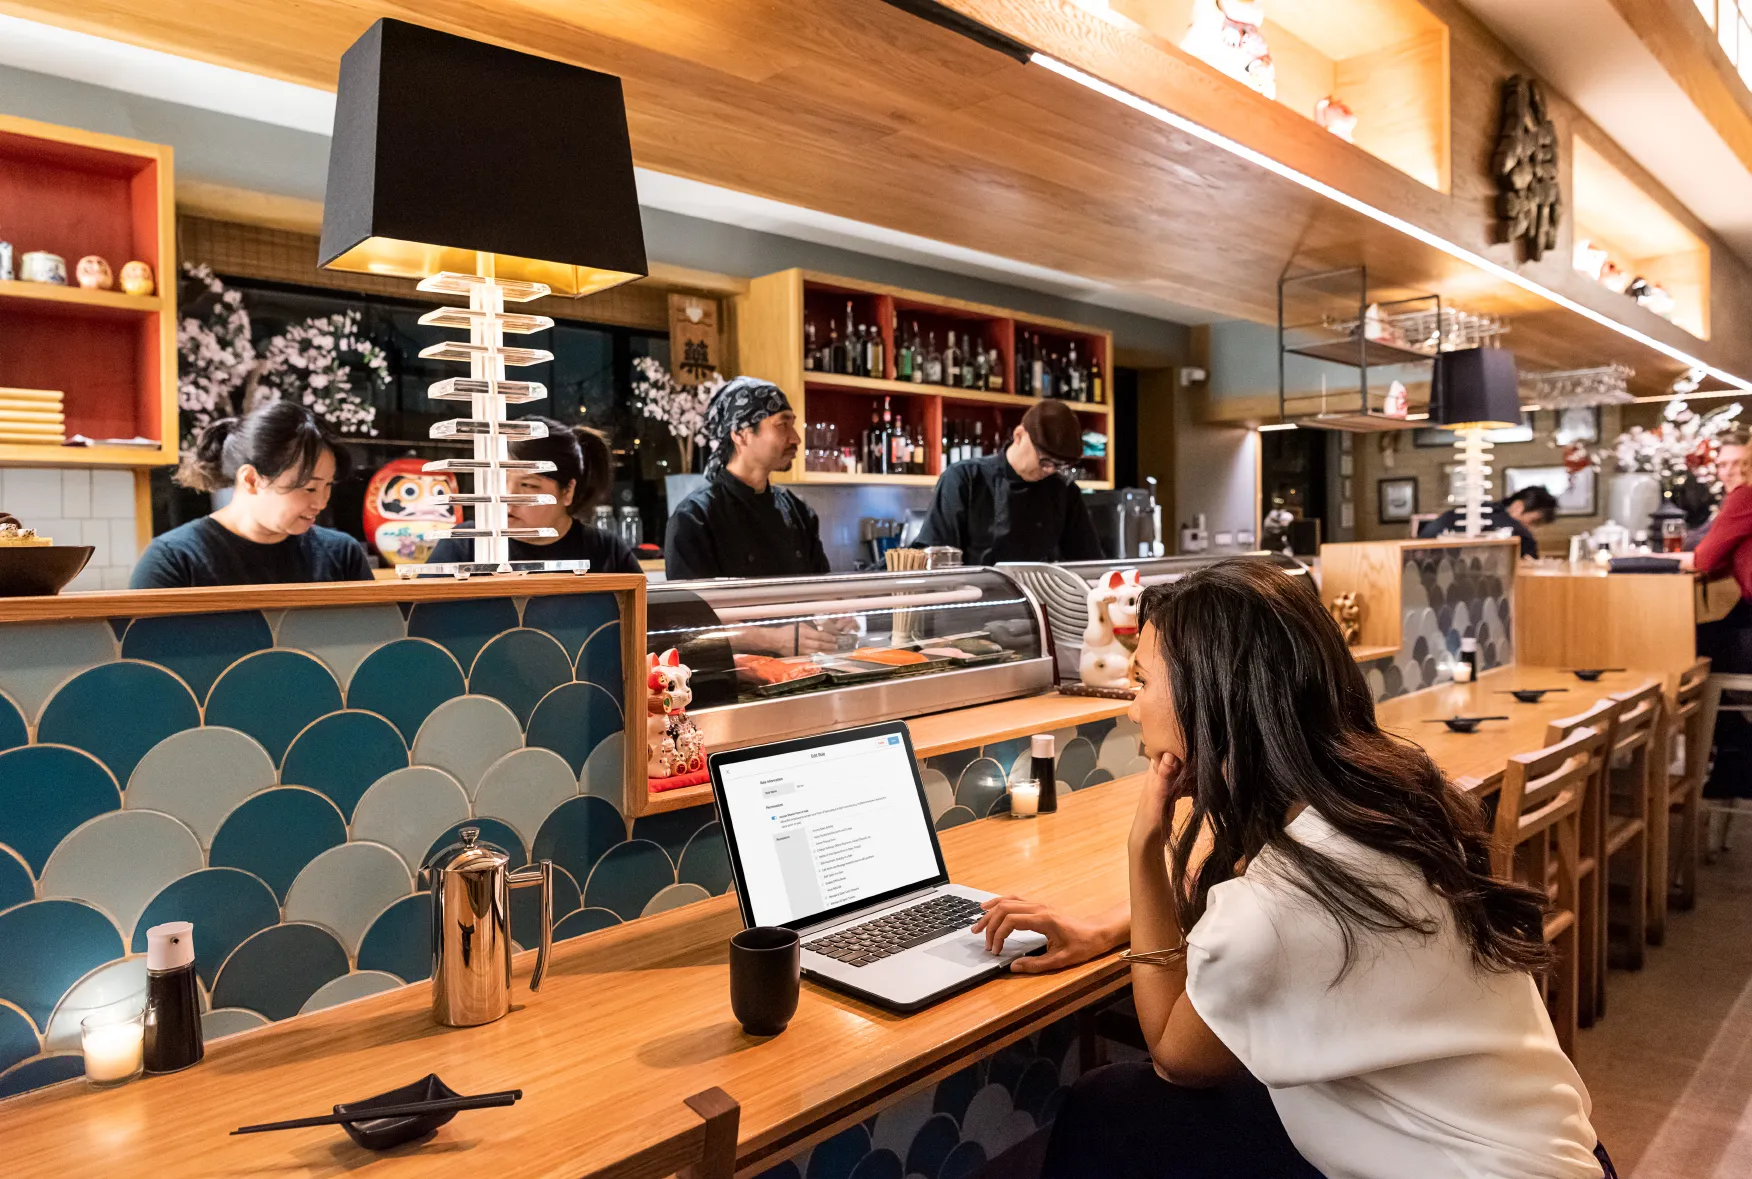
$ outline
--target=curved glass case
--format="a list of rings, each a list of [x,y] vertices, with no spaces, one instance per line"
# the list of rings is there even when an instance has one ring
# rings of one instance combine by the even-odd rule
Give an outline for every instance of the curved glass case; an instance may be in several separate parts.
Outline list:
[[[655,653],[674,647],[693,672],[691,715],[712,750],[826,731],[845,725],[924,714],[1041,691],[1054,682],[1043,617],[1034,601],[1012,577],[994,568],[970,568],[781,579],[668,582],[650,586],[647,605],[647,648]]]

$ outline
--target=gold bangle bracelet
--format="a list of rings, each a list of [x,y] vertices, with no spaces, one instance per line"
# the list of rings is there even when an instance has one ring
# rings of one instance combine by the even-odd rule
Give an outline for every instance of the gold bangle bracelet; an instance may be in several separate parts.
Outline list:
[[[1160,966],[1169,966],[1177,964],[1185,959],[1187,946],[1184,942],[1174,948],[1152,951],[1138,952],[1128,949],[1122,952],[1121,959],[1129,963]]]

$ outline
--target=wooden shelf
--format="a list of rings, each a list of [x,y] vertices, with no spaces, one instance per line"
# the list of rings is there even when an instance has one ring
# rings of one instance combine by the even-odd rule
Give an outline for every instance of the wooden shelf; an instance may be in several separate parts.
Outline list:
[[[914,396],[937,396],[947,401],[970,402],[1008,406],[1024,409],[1045,399],[1036,397],[950,386],[804,370],[804,384],[808,387],[832,388],[881,395]],[[1108,413],[1108,404],[1070,401],[1062,401],[1074,411],[1104,416]]]
[[[74,314],[120,314],[132,316],[142,316],[159,312],[163,309],[163,300],[156,294],[149,296],[132,296],[116,290],[99,290],[80,287],[0,279],[0,300],[26,300]]]
[[[16,443],[0,444],[0,463],[53,466],[148,467],[175,463],[178,445],[176,273],[172,150],[165,146],[0,114],[0,224],[17,251],[42,250],[62,256],[70,270],[87,254],[105,258],[117,272],[129,261],[141,260],[151,268],[159,289],[152,296],[12,280],[0,282],[0,386],[60,390],[67,436],[155,439],[153,447],[71,447]]]
[[[804,471],[796,482],[817,484],[883,484],[903,486],[934,486],[939,478],[935,475],[919,474],[875,474]]]
[[[1434,354],[1372,340],[1365,340],[1361,352],[1363,365],[1375,367],[1434,361]],[[1284,351],[1320,360],[1355,367],[1359,366],[1358,341],[1350,339],[1286,347]]]

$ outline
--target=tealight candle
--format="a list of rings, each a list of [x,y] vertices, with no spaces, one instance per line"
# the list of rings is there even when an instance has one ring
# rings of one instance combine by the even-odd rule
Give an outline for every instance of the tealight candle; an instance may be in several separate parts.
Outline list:
[[[1035,818],[1038,813],[1040,790],[1038,782],[1032,778],[1011,782],[1009,789],[1012,816],[1020,818]]]
[[[81,1042],[87,1081],[94,1086],[105,1087],[120,1084],[140,1074],[143,1066],[143,1009],[139,999],[110,1005],[81,1020]]]

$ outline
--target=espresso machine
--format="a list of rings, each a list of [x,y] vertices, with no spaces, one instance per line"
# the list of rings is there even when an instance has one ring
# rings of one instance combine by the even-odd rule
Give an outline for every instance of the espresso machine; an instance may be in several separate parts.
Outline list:
[[[1107,556],[1115,560],[1131,560],[1162,555],[1160,508],[1156,494],[1157,480],[1150,476],[1143,487],[1084,492],[1084,501]]]

